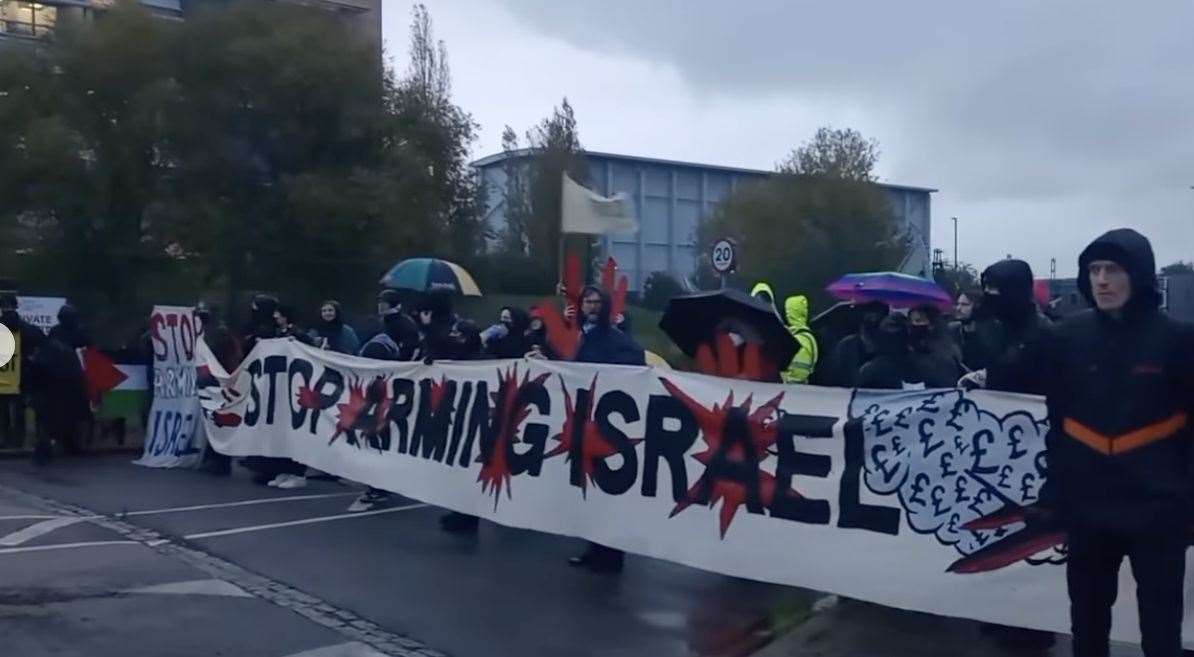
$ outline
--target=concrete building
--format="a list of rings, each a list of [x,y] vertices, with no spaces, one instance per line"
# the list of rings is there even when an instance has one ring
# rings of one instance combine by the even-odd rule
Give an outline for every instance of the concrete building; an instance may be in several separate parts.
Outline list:
[[[43,0],[39,2],[20,0],[0,0],[0,44],[34,42],[52,35],[56,27],[69,21],[85,21],[110,8],[116,0]],[[380,60],[383,45],[381,16],[382,0],[276,0],[325,9],[348,23],[359,36],[373,44]],[[166,18],[183,18],[189,13],[227,0],[138,0],[139,4]]]
[[[696,228],[738,185],[767,178],[774,172],[589,151],[585,153],[590,179],[581,183],[605,197],[622,191],[633,198],[641,229],[637,235],[605,237],[603,245],[606,253],[613,256],[628,276],[632,290],[640,290],[645,279],[656,271],[665,271],[679,280],[689,279],[695,274],[700,256],[709,245],[697,244]],[[932,272],[930,259],[931,195],[933,189],[885,184],[879,184],[889,199],[909,249],[900,271],[927,276]],[[473,163],[484,179],[488,191],[486,220],[491,230],[500,231],[505,224],[504,212],[505,166],[508,157],[515,157],[529,164],[530,152],[524,149],[508,156],[502,153],[485,157]]]
[[[99,12],[106,10],[114,4],[114,0],[44,0],[37,2],[21,0],[0,0],[0,41],[15,43],[35,41],[51,36],[56,28],[69,22],[90,20]],[[141,5],[165,17],[180,17],[183,12],[182,0],[139,0]]]

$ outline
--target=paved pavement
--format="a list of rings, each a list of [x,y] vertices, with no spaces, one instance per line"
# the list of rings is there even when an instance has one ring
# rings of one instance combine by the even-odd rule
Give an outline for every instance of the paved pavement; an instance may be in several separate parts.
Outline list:
[[[304,489],[284,491],[253,485],[242,470],[225,479],[190,471],[154,470],[131,465],[127,454],[64,459],[39,469],[23,461],[0,461],[0,622],[8,654],[30,657],[45,655],[130,656],[250,655],[296,657],[573,655],[599,657],[637,655],[726,657],[750,654],[771,638],[773,629],[808,607],[816,593],[725,577],[643,557],[630,556],[622,576],[597,575],[566,566],[566,557],[581,549],[580,541],[483,523],[478,537],[454,536],[438,531],[439,510],[407,500],[373,514],[345,514],[358,489],[335,482],[313,481]]]
[[[0,461],[0,654],[19,656],[155,657],[213,655],[277,657],[498,657],[509,655],[772,657],[1006,657],[1013,655],[1069,655],[1067,636],[1047,653],[1009,650],[980,632],[978,623],[905,612],[846,599],[808,617],[808,609],[821,595],[808,591],[730,578],[632,555],[622,576],[597,575],[567,567],[565,558],[582,548],[578,540],[483,524],[477,537],[452,536],[437,530],[439,510],[402,498],[392,507],[361,515],[344,512],[359,490],[338,482],[314,481],[304,489],[284,491],[253,485],[243,470],[225,479],[191,471],[155,470],[133,466],[126,454],[65,459],[39,469],[17,460]],[[1111,657],[1139,656],[1138,647],[1117,645]]]
[[[977,622],[898,610],[853,600],[843,599],[830,608],[816,615],[760,650],[752,657],[1068,657],[1072,654],[1069,636],[1058,635],[1054,646],[1048,650],[1028,650],[1006,646],[984,633]],[[1142,654],[1138,646],[1113,643],[1110,657],[1138,657]]]

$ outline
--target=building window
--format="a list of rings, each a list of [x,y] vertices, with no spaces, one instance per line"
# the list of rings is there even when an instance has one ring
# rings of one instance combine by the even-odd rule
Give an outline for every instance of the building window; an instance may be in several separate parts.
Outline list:
[[[0,0],[0,34],[4,34],[36,38],[45,36],[53,32],[57,19],[57,8],[40,3],[15,0]]]

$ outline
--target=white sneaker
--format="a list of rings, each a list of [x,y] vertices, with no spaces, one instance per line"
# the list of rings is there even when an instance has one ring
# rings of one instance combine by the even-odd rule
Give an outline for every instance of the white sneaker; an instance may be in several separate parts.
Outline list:
[[[392,501],[391,494],[385,491],[370,488],[360,495],[350,506],[346,511],[353,513],[372,510],[376,507],[385,506]]]
[[[306,477],[303,477],[295,475],[284,475],[288,478],[278,484],[276,488],[283,489],[293,489],[302,488],[306,486],[308,482]]]

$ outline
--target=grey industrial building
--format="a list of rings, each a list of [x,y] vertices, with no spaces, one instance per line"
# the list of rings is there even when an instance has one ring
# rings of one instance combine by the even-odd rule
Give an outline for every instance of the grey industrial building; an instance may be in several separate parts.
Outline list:
[[[648,276],[657,271],[667,272],[679,280],[690,280],[695,273],[701,253],[707,246],[696,243],[696,228],[738,185],[768,177],[774,172],[589,151],[585,153],[590,179],[582,182],[593,191],[606,196],[624,192],[634,200],[641,229],[636,235],[606,237],[603,242],[604,251],[616,259],[621,270],[628,274],[631,290],[639,290]],[[880,183],[890,201],[908,249],[900,271],[917,275],[930,275],[931,194],[933,189]],[[487,188],[487,225],[496,233],[505,225],[504,209],[505,165],[509,157],[530,163],[530,150],[525,150],[491,155],[472,163],[480,171]]]

